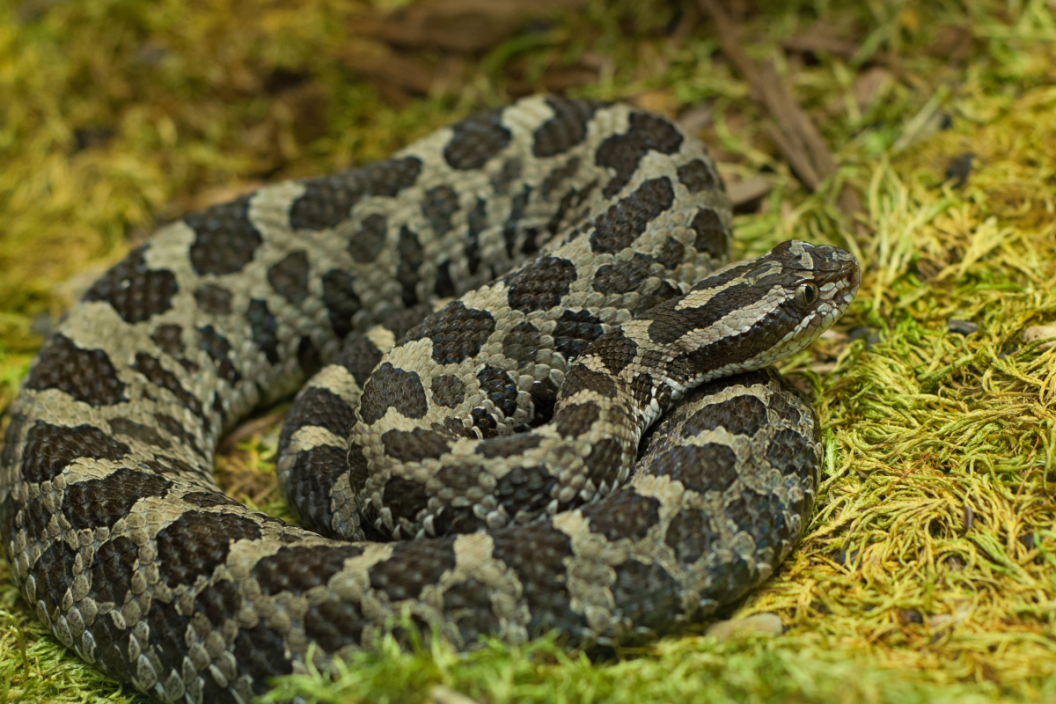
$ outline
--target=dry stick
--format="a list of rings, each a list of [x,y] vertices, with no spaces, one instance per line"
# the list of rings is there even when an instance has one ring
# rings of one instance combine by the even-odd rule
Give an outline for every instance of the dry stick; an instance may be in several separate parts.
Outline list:
[[[823,180],[836,174],[837,168],[834,158],[813,122],[791,96],[771,65],[761,70],[738,43],[733,25],[717,0],[699,0],[700,7],[710,15],[715,25],[722,51],[748,84],[751,97],[768,110],[777,125],[768,128],[768,133],[793,169],[811,190],[817,190]],[[851,188],[845,185],[838,197],[839,209],[852,216],[862,211],[860,199]]]

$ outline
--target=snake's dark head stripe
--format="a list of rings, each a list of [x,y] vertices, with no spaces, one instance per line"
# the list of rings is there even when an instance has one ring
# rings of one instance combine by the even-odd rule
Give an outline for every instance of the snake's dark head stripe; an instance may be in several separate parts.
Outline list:
[[[761,368],[801,351],[841,315],[856,294],[861,279],[857,262],[849,252],[830,246],[814,246],[798,241],[788,241],[759,258],[727,267],[700,281],[686,296],[661,305],[645,314],[641,323],[648,323],[648,339],[657,344],[675,344],[685,351],[692,378],[707,379],[734,372]]]

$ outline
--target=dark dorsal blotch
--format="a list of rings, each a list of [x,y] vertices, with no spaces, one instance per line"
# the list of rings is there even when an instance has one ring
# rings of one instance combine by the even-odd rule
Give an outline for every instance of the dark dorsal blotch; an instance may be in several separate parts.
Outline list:
[[[248,218],[252,196],[243,196],[231,202],[214,206],[203,212],[185,216],[184,221],[195,233],[195,240],[190,249],[190,258],[194,271],[199,275],[226,275],[240,272],[254,257],[263,240],[261,234]]]
[[[573,100],[557,97],[547,97],[546,102],[553,112],[553,116],[533,133],[532,154],[537,157],[551,157],[565,152],[574,146],[583,142],[587,136],[588,124],[602,104],[596,101],[584,100]]]
[[[425,415],[427,408],[425,393],[418,374],[414,372],[408,372],[397,368],[385,361],[371,376],[364,388],[360,406],[361,416],[364,422],[371,424],[380,419],[389,408],[395,408],[400,414],[409,418],[420,418]]]
[[[332,228],[348,219],[353,206],[366,196],[394,197],[406,188],[415,185],[423,164],[418,157],[394,158],[327,177],[303,181],[304,192],[293,204],[290,211],[290,226],[295,229],[319,230]]]
[[[502,123],[503,109],[495,109],[476,114],[452,126],[452,137],[443,150],[444,159],[451,168],[464,171],[478,169],[500,153],[510,142],[512,134]]]
[[[638,189],[613,205],[593,222],[594,230],[590,238],[592,249],[595,253],[616,253],[628,247],[644,233],[650,222],[669,209],[675,196],[669,180],[665,176],[644,181]]]
[[[118,377],[117,371],[106,352],[100,349],[82,349],[62,334],[56,334],[42,349],[25,382],[25,388],[35,390],[57,389],[77,400],[92,406],[108,406],[120,403],[126,400],[124,393],[125,387]]]
[[[511,308],[525,312],[537,310],[548,310],[556,306],[569,291],[572,283],[576,280],[577,272],[574,264],[566,259],[544,256],[518,271],[504,278],[508,289],[508,301]]]
[[[130,324],[142,322],[172,309],[172,298],[179,290],[175,275],[168,270],[152,270],[147,267],[144,256],[150,245],[142,245],[134,250],[93,284],[84,295],[83,301],[106,301],[124,321]]]
[[[307,253],[303,250],[297,250],[290,253],[269,268],[267,276],[269,282],[275,291],[292,305],[299,306],[308,297],[309,263]]]
[[[232,302],[233,294],[228,288],[215,284],[210,283],[197,287],[194,291],[195,300],[199,310],[210,315],[226,315],[232,312]]]

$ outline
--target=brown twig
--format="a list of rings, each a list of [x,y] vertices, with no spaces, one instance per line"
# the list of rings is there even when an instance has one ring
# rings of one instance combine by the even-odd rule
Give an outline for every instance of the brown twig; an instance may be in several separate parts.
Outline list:
[[[794,171],[811,190],[817,190],[824,180],[836,174],[837,166],[831,152],[811,119],[793,98],[771,65],[760,68],[746,53],[737,40],[735,28],[718,0],[699,0],[700,7],[712,18],[723,53],[748,84],[751,97],[767,109],[775,123],[768,128],[768,134]],[[838,198],[839,207],[847,214],[852,216],[862,211],[860,199],[853,190],[845,185]]]

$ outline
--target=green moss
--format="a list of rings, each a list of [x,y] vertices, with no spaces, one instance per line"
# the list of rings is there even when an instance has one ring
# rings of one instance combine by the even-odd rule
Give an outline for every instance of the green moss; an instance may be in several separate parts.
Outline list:
[[[313,701],[425,702],[438,684],[482,701],[684,701],[815,702],[991,701],[1056,698],[1056,534],[1052,496],[1056,458],[1056,352],[1020,342],[1023,327],[1056,319],[1056,16],[1044,0],[837,3],[823,0],[774,0],[743,28],[753,57],[775,61],[838,155],[840,176],[817,194],[805,192],[766,138],[767,116],[749,100],[747,87],[724,63],[705,23],[680,40],[666,31],[674,15],[669,3],[589,1],[584,12],[556,16],[543,32],[512,38],[477,61],[455,64],[423,51],[456,89],[393,106],[344,62],[358,5],[335,0],[183,3],[112,0],[28,2],[0,6],[0,357],[0,408],[7,406],[43,333],[80,287],[145,236],[156,223],[281,178],[331,171],[378,158],[475,108],[505,102],[511,87],[543,88],[555,67],[595,66],[598,76],[573,92],[609,99],[624,97],[670,113],[710,105],[710,123],[700,131],[733,178],[769,171],[774,187],[759,213],[736,218],[740,254],[757,254],[790,237],[851,247],[864,267],[862,292],[834,333],[785,365],[805,386],[815,388],[828,446],[819,507],[801,546],[774,577],[730,613],[776,612],[787,627],[782,637],[718,644],[696,632],[594,663],[544,640],[516,650],[496,645],[463,657],[435,643],[402,653],[391,641],[351,660],[331,683],[313,674],[285,679],[271,700],[298,693]],[[132,701],[47,636],[4,572],[0,573],[0,701]],[[218,459],[218,474],[230,493],[288,518],[273,485],[274,425]],[[808,65],[775,49],[777,41],[820,21],[861,39],[853,56],[819,55]],[[845,180],[862,193],[861,233],[833,204]],[[963,185],[944,181],[951,159],[974,152],[974,168]],[[880,80],[871,100],[858,102],[867,71]],[[948,330],[948,319],[971,321],[979,330],[967,336]]]

